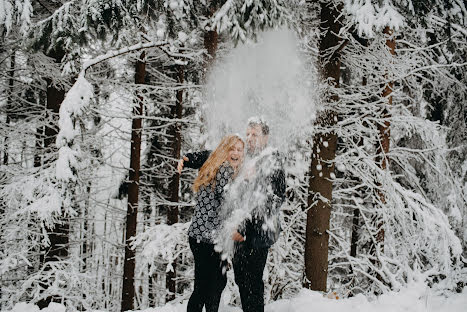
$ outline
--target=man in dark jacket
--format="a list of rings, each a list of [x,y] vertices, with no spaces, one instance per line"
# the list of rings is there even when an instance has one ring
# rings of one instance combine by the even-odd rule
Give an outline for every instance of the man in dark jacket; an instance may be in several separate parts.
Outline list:
[[[280,207],[285,198],[285,176],[282,161],[277,150],[267,147],[269,136],[269,127],[264,121],[258,118],[251,118],[248,123],[246,140],[247,154],[244,166],[245,178],[247,182],[246,191],[242,194],[245,199],[240,200],[249,212],[250,218],[244,221],[237,232],[232,237],[236,243],[236,247],[233,259],[235,281],[239,288],[243,312],[264,312],[264,292],[263,273],[267,258],[268,251],[278,238],[280,230]]]
[[[232,238],[235,242],[235,250],[233,258],[235,281],[239,288],[243,312],[264,312],[264,292],[263,273],[269,248],[274,244],[280,234],[280,222],[279,217],[280,207],[285,198],[285,176],[282,161],[278,151],[267,147],[269,136],[269,127],[262,119],[253,117],[249,119],[246,134],[247,156],[244,163],[243,174],[239,178],[243,178],[243,189],[238,200],[250,217],[241,224],[237,232],[233,233]],[[187,154],[179,163],[178,169],[180,173],[184,166],[197,169],[201,167],[209,156],[209,151]]]

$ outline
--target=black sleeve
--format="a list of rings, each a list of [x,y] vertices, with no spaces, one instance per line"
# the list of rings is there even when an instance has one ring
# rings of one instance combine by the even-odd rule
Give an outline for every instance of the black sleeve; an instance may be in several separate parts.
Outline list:
[[[207,150],[204,151],[189,153],[185,155],[188,159],[189,160],[184,162],[184,167],[190,168],[197,169],[201,168],[210,155],[211,151]]]
[[[282,167],[279,169],[274,171],[274,172],[271,178],[272,180],[272,187],[274,195],[276,195],[279,201],[279,205],[283,203],[285,199],[286,186],[285,177],[285,173]]]
[[[285,176],[285,172],[283,167],[283,163],[279,153],[274,153],[274,157],[272,162],[272,166],[274,169],[272,173],[268,178],[270,184],[272,188],[272,194],[270,194],[270,201],[274,202],[276,209],[280,207],[285,200],[286,187]]]

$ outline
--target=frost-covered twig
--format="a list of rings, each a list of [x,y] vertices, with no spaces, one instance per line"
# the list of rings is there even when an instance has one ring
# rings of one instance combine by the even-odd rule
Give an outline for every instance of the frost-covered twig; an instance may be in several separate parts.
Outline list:
[[[99,63],[109,59],[129,53],[144,49],[156,47],[161,47],[166,45],[169,43],[166,41],[160,41],[156,42],[139,43],[114,51],[110,51],[107,53],[94,58],[83,63],[81,72],[85,72],[91,67]]]

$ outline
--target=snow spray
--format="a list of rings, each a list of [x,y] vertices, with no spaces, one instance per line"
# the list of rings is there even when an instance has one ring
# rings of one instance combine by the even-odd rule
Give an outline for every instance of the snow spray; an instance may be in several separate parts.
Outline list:
[[[258,34],[258,42],[248,42],[244,44],[240,44],[214,65],[208,78],[205,92],[206,98],[203,113],[206,122],[207,136],[206,142],[208,147],[215,147],[222,137],[227,134],[234,133],[245,134],[248,117],[261,116],[270,125],[270,144],[281,150],[286,150],[291,138],[304,135],[304,130],[309,129],[315,117],[314,83],[313,67],[304,61],[304,57],[299,51],[299,43],[294,33],[288,30],[275,30]]]
[[[248,42],[235,48],[213,67],[207,81],[206,92],[206,100],[203,111],[206,124],[207,146],[213,149],[224,135],[234,133],[245,134],[248,120],[251,116],[259,116],[266,121],[270,129],[268,149],[261,153],[260,158],[270,157],[276,151],[285,155],[296,141],[308,139],[315,114],[314,88],[315,84],[311,63],[307,65],[299,51],[299,43],[294,33],[288,30],[275,30],[262,33],[258,36],[257,42]],[[224,220],[220,230],[216,249],[223,253],[224,257],[232,256],[234,245],[231,235],[245,219],[251,218],[255,214],[263,214],[258,209],[265,196],[264,192],[258,190],[268,188],[259,186],[240,187],[243,182],[241,172],[226,192],[226,197],[219,216]],[[256,168],[263,176],[255,177],[257,181],[266,180],[266,176],[275,168]],[[264,220],[264,226],[279,227],[276,216]],[[255,162],[255,158],[248,161]]]

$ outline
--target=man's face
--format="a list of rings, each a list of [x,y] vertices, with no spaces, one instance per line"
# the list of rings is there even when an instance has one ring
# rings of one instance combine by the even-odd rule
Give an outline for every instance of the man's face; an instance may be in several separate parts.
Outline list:
[[[247,129],[246,133],[247,151],[248,154],[254,154],[262,150],[266,147],[268,140],[268,135],[264,135],[263,133],[260,125],[257,125],[253,126],[248,126]]]

